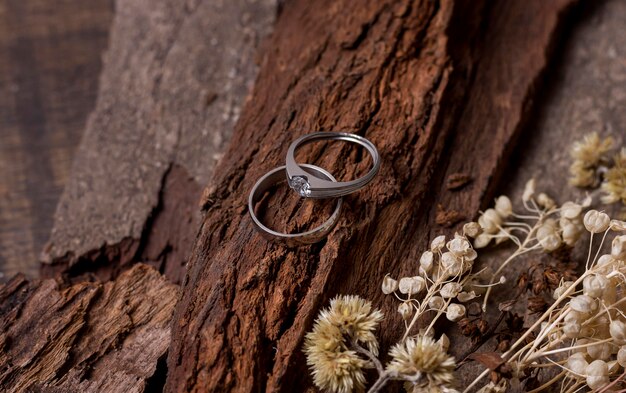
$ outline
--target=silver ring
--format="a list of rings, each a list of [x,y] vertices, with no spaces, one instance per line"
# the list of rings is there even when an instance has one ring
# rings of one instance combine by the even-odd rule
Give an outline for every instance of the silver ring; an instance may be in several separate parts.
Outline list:
[[[319,226],[306,232],[294,234],[288,234],[275,231],[264,225],[257,217],[254,210],[255,205],[269,188],[285,180],[286,173],[285,166],[280,166],[267,173],[256,182],[249,195],[248,202],[248,210],[255,227],[267,240],[278,241],[289,246],[294,246],[306,244],[314,244],[324,239],[337,223],[339,218],[342,206],[342,198],[338,198],[335,208],[329,219]],[[323,169],[313,165],[307,164],[302,164],[302,166],[308,169],[310,175],[320,176],[331,182],[336,182],[336,179],[328,172]]]
[[[368,140],[360,136],[354,134],[339,132],[317,132],[302,136],[293,142],[289,147],[286,158],[286,168],[287,178],[289,186],[301,196],[311,198],[326,198],[343,196],[354,192],[360,189],[366,185],[374,178],[380,167],[380,158],[376,147]],[[318,140],[338,140],[356,143],[366,148],[372,157],[373,162],[373,166],[366,175],[353,181],[341,182],[326,180],[304,170],[305,165],[296,163],[295,158],[295,153],[296,149],[306,144]]]

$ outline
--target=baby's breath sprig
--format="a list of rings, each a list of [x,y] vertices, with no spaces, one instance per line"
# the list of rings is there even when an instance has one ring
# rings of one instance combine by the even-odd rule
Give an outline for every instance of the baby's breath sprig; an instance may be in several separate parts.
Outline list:
[[[531,392],[542,391],[560,382],[562,392],[574,392],[586,387],[596,391],[603,391],[616,384],[626,372],[626,234],[626,222],[611,219],[607,214],[591,209],[585,215],[583,221],[585,228],[591,235],[588,257],[584,273],[575,282],[565,281],[553,292],[555,301],[537,320],[502,356],[519,375],[526,371],[548,367],[557,367],[561,370],[559,374]],[[610,232],[615,233],[611,246],[611,254],[599,255],[607,237]],[[485,370],[464,392],[469,392],[490,370]],[[593,254],[593,239],[597,234],[602,240]],[[534,340],[528,340],[531,334],[535,335]]]

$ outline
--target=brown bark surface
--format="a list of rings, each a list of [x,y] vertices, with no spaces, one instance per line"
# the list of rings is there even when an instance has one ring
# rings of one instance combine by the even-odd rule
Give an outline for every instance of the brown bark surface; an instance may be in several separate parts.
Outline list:
[[[15,277],[0,289],[0,372],[0,390],[8,392],[143,392],[153,380],[159,359],[164,359],[170,340],[170,322],[178,294],[176,285],[167,282],[155,269],[139,264],[112,281],[104,284],[81,283],[62,290],[53,279],[29,282],[22,276]],[[160,370],[154,378],[160,379],[164,371]]]
[[[453,226],[460,219],[469,219],[490,199],[508,156],[528,116],[527,110],[570,1],[523,2],[371,1],[354,8],[349,1],[309,2],[296,0],[285,5],[276,24],[251,100],[246,105],[230,146],[206,192],[204,202],[206,213],[194,250],[173,325],[173,341],[168,358],[167,391],[289,391],[309,385],[301,349],[302,340],[318,309],[336,293],[354,293],[375,301],[388,316],[380,331],[385,346],[397,339],[400,324],[390,302],[383,302],[379,286],[384,274],[400,275],[415,272],[414,262],[432,234]],[[269,243],[255,232],[246,212],[246,195],[257,178],[282,162],[289,142],[310,130],[344,130],[364,135],[378,146],[382,159],[381,171],[372,184],[348,198],[341,222],[324,243],[292,250]],[[324,144],[305,149],[300,160],[322,165],[341,178],[356,178],[368,164],[348,146]],[[307,203],[301,208],[296,198],[283,188],[274,199],[273,224],[293,230],[316,220],[316,206]],[[460,178],[465,178],[464,184],[448,187]]]
[[[87,116],[94,107],[101,64],[101,53],[107,46],[108,31],[113,12],[111,0],[0,0],[0,281],[4,282],[19,271],[30,277],[37,277],[39,270],[39,255],[49,237],[55,209],[64,185],[69,177],[73,154],[80,140]]]
[[[248,1],[223,1],[134,0],[116,2],[109,49],[105,57],[97,104],[89,119],[82,142],[77,152],[71,177],[59,202],[49,243],[43,255],[44,275],[52,276],[60,272],[76,281],[91,275],[110,280],[134,262],[145,261],[159,268],[174,283],[181,279],[189,250],[198,228],[200,215],[197,205],[203,184],[207,182],[238,117],[240,108],[256,75],[255,52],[264,35],[269,32],[276,10],[276,0]]]

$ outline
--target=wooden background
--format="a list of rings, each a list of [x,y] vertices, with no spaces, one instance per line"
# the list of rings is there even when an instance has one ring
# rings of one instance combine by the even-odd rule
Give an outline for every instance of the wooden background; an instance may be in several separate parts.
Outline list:
[[[81,1],[0,0],[0,271],[6,280],[20,270],[31,279],[17,278],[0,290],[3,339],[26,335],[36,349],[5,343],[0,359],[14,365],[0,379],[0,386],[29,389],[35,374],[40,388],[123,391],[151,389],[215,391],[289,390],[306,373],[299,347],[316,310],[336,293],[347,291],[369,296],[390,315],[383,336],[384,346],[394,341],[397,318],[377,290],[382,274],[412,272],[411,262],[429,236],[451,229],[444,220],[435,225],[439,202],[448,213],[468,218],[500,191],[518,195],[525,180],[535,175],[541,188],[562,200],[582,194],[565,186],[568,145],[583,134],[596,130],[625,141],[626,61],[626,5],[623,1],[469,2],[367,2],[347,15],[340,6],[300,1],[117,1]],[[353,200],[344,220],[326,244],[296,253],[265,246],[248,225],[241,202],[252,179],[277,162],[291,136],[283,130],[337,127],[366,133],[382,150],[389,182],[379,180]],[[347,177],[360,168],[332,166],[353,158],[347,149],[320,149],[306,153]],[[475,180],[459,193],[444,188],[447,175],[466,172]],[[174,338],[168,332],[181,282],[183,294],[174,315]],[[146,356],[132,363],[136,346],[146,347]],[[109,332],[98,328],[104,320],[122,327]],[[113,312],[101,306],[108,302],[125,305]],[[64,354],[57,363],[41,353]],[[112,370],[112,383],[105,374],[114,363],[123,365]],[[306,207],[299,223],[312,219]],[[395,45],[379,46],[376,37]],[[192,250],[189,276],[184,273]],[[160,275],[137,261],[156,267]],[[148,331],[153,341],[141,341]],[[372,76],[370,69],[387,71]]]

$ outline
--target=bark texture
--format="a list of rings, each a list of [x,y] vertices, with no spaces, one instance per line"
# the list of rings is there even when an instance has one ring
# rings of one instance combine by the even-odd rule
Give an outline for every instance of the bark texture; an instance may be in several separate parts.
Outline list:
[[[72,175],[59,202],[50,241],[43,255],[44,274],[50,276],[60,273],[81,280],[86,272],[108,280],[131,263],[145,260],[158,267],[174,282],[180,281],[190,245],[197,231],[200,217],[197,204],[203,184],[207,182],[238,117],[240,108],[256,75],[254,54],[261,39],[270,29],[276,10],[276,0],[248,1],[223,1],[134,0],[117,2],[113,25],[96,107],[90,118],[75,159]]]
[[[156,372],[158,359],[164,358],[170,341],[170,322],[178,294],[176,285],[167,282],[155,269],[139,264],[112,281],[104,284],[81,283],[62,290],[53,279],[29,282],[22,276],[16,276],[0,289],[0,365],[0,390],[14,392],[144,392],[150,385],[151,378]]]
[[[370,1],[354,8],[349,1],[312,2],[295,0],[284,5],[265,55],[252,98],[246,105],[229,148],[204,196],[205,215],[193,252],[173,326],[174,336],[168,359],[167,391],[290,391],[295,386],[304,390],[306,367],[301,351],[302,340],[320,306],[337,293],[356,293],[381,305],[388,316],[380,331],[385,347],[398,338],[400,322],[389,302],[384,302],[379,287],[384,274],[403,275],[414,271],[416,261],[433,231],[440,232],[463,218],[470,219],[491,196],[514,143],[527,119],[527,109],[570,0],[535,2]],[[292,250],[267,243],[253,228],[246,211],[246,196],[256,179],[283,161],[287,146],[296,137],[310,130],[342,130],[361,134],[377,144],[383,163],[378,177],[363,191],[348,197],[341,222],[324,243]],[[367,161],[345,144],[319,144],[301,153],[301,161],[320,164],[341,178],[354,178],[367,168]],[[277,192],[272,224],[293,230],[316,220],[316,205],[300,203],[283,188]]]

